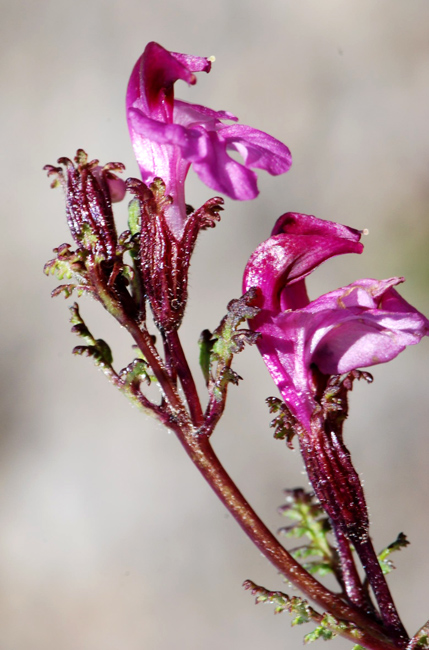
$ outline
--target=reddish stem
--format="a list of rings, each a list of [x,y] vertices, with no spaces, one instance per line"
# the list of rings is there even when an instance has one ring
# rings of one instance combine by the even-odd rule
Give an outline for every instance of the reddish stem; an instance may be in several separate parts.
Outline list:
[[[350,601],[369,615],[375,618],[375,610],[367,592],[363,586],[355,564],[352,551],[350,547],[350,542],[338,528],[335,532],[337,543],[337,549],[340,560],[342,581],[345,592]]]
[[[153,372],[169,404],[170,408],[183,423],[189,423],[189,417],[175,386],[173,386],[161,358],[160,358],[156,349],[147,330],[139,328],[135,321],[123,314],[116,315],[119,322],[130,332]]]
[[[170,363],[176,368],[188,405],[192,420],[197,428],[202,426],[204,422],[204,417],[195,383],[181,344],[177,330],[175,330],[164,334],[167,345],[167,349],[170,357]]]
[[[391,594],[374,549],[371,539],[367,538],[359,538],[351,540],[359,556],[366,574],[369,582],[373,590],[379,606],[384,625],[390,634],[400,639],[405,645],[408,640],[408,636],[395,607]]]
[[[261,552],[283,575],[297,586],[304,594],[337,618],[352,622],[362,630],[362,634],[358,637],[347,631],[340,633],[345,637],[371,650],[392,650],[403,647],[402,638],[390,639],[383,628],[363,612],[352,605],[347,604],[340,596],[328,590],[301,566],[282,546],[256,514],[235,485],[217,458],[207,437],[196,432],[198,428],[192,423],[175,386],[171,382],[166,369],[146,329],[139,327],[132,317],[128,316],[112,295],[104,294],[102,301],[108,311],[130,332],[153,371],[168,402],[171,415],[169,425],[175,432],[191,459],[222,502],[250,539]],[[182,386],[191,392],[187,397],[189,403],[194,405],[193,396],[197,394],[188,365],[182,361],[179,365],[183,374]],[[186,362],[184,355],[179,340],[179,348]]]
[[[186,431],[174,426],[176,434],[193,462],[225,506],[250,539],[260,551],[280,572],[306,595],[337,618],[354,623],[362,630],[362,637],[357,637],[348,632],[344,632],[343,636],[371,650],[391,650],[402,646],[388,638],[384,629],[363,612],[348,604],[338,595],[328,590],[314,578],[287,552],[260,519],[240,492],[219,461],[206,437],[196,436],[193,431]]]

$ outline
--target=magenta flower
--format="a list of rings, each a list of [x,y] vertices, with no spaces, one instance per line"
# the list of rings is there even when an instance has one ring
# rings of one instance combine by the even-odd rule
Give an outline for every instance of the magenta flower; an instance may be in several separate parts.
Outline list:
[[[353,544],[365,569],[387,629],[401,640],[406,634],[395,608],[369,536],[369,517],[362,485],[343,440],[343,423],[348,414],[347,393],[351,388],[358,369],[394,359],[407,345],[417,344],[429,331],[429,321],[402,298],[393,287],[403,281],[401,277],[382,281],[363,279],[309,302],[304,278],[322,262],[337,254],[362,252],[359,232],[344,226],[305,215],[287,213],[277,221],[271,237],[258,247],[247,264],[244,276],[244,291],[254,287],[259,289],[260,311],[251,322],[251,327],[262,334],[257,345],[292,417],[284,421],[291,434],[297,433],[300,448],[310,481],[318,498],[331,520],[337,539],[345,590],[352,603],[371,611],[367,593],[350,561],[349,543]]]
[[[429,321],[402,298],[393,287],[402,282],[404,278],[393,278],[381,281],[364,279],[326,294],[311,302],[308,298],[304,278],[326,259],[339,254],[362,251],[359,232],[344,226],[305,215],[287,213],[277,221],[271,237],[260,245],[252,255],[246,267],[244,277],[244,291],[256,286],[260,289],[261,311],[251,323],[252,329],[262,333],[258,346],[266,364],[287,405],[303,427],[309,428],[312,415],[317,405],[315,399],[318,388],[313,367],[325,375],[340,375],[356,369],[389,361],[398,355],[406,346],[418,343],[422,337],[429,334]]]
[[[291,166],[290,150],[283,144],[269,135],[245,125],[225,124],[224,120],[236,122],[237,118],[229,112],[219,111],[174,99],[174,83],[181,78],[189,84],[196,84],[195,72],[210,72],[211,61],[205,58],[169,52],[157,43],[150,42],[135,65],[129,82],[126,101],[128,123],[133,146],[144,184],[149,184],[157,177],[161,177],[166,186],[166,193],[173,198],[173,203],[165,210],[172,230],[180,234],[186,219],[186,208],[184,196],[184,182],[191,163],[200,179],[211,188],[234,199],[242,200],[253,199],[258,195],[257,176],[250,168],[264,169],[274,175],[286,172]],[[228,156],[227,150],[235,150],[243,157],[243,165]]]

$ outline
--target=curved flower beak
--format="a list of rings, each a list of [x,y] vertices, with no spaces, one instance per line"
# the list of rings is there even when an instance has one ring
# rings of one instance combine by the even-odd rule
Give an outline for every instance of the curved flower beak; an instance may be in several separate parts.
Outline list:
[[[295,309],[307,305],[309,301],[303,280],[321,263],[334,256],[347,253],[361,253],[364,247],[359,242],[361,232],[333,222],[321,220],[313,216],[296,213],[285,213],[277,221],[273,229],[271,237],[260,245],[251,256],[245,268],[243,283],[243,291],[247,291],[250,287],[260,287],[263,302],[262,309],[276,313],[285,309]]]

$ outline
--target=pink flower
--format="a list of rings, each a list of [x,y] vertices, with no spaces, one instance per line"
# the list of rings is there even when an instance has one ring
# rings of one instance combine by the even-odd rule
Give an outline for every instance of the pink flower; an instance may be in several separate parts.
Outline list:
[[[288,407],[303,427],[309,429],[312,415],[316,407],[317,382],[315,368],[324,375],[341,375],[350,371],[388,361],[396,357],[406,346],[418,343],[422,337],[429,334],[429,321],[401,297],[393,287],[404,281],[402,277],[383,280],[364,279],[326,294],[311,302],[308,298],[304,278],[322,262],[335,255],[352,252],[361,253],[360,232],[344,226],[305,215],[287,213],[277,221],[272,236],[258,247],[247,264],[244,276],[244,291],[257,286],[260,290],[261,310],[251,323],[251,328],[262,333],[258,346],[266,364]]]
[[[408,345],[417,344],[429,331],[429,321],[402,298],[393,287],[402,282],[402,277],[382,281],[364,279],[324,295],[310,303],[305,286],[305,277],[322,262],[337,254],[362,252],[359,232],[341,225],[305,215],[287,213],[277,221],[271,237],[258,247],[247,264],[244,276],[244,291],[254,287],[259,290],[260,311],[250,323],[252,329],[261,333],[257,345],[286,405],[283,423],[289,443],[296,433],[309,479],[320,502],[329,516],[340,547],[345,540],[352,543],[365,569],[387,629],[399,638],[404,638],[406,633],[395,609],[369,535],[369,517],[362,485],[343,440],[343,423],[348,413],[348,394],[355,378],[361,376],[356,369],[392,360]],[[347,582],[349,565],[347,555],[341,559],[348,596],[359,607],[368,607],[367,593],[358,581]]]
[[[253,199],[258,195],[257,176],[250,168],[264,169],[274,175],[287,172],[291,165],[290,150],[283,144],[269,135],[245,125],[225,124],[224,119],[237,123],[237,118],[229,112],[219,111],[174,99],[174,83],[181,78],[189,84],[196,84],[195,72],[210,71],[211,63],[209,59],[170,52],[151,41],[135,65],[129,82],[126,101],[127,117],[132,143],[144,183],[149,184],[157,177],[161,177],[166,186],[166,193],[174,199],[166,211],[171,228],[179,234],[186,220],[186,208],[184,196],[184,182],[191,163],[197,174],[209,187],[234,199],[242,200]],[[227,154],[228,149],[238,151],[244,160],[242,165]]]

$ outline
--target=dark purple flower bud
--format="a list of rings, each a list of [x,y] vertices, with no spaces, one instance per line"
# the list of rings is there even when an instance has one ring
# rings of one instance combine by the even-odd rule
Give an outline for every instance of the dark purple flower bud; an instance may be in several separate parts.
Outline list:
[[[128,179],[128,189],[137,196],[140,226],[140,245],[138,258],[136,262],[142,280],[143,292],[151,307],[157,327],[164,332],[173,331],[180,326],[186,305],[189,265],[198,234],[203,229],[213,227],[218,220],[223,200],[219,198],[211,199],[198,210],[189,215],[180,238],[171,231],[166,215],[166,210],[171,203],[171,198],[165,196],[165,187],[161,179],[156,179],[149,188],[137,179]]]
[[[87,154],[82,150],[78,150],[75,160],[75,164],[69,159],[64,157],[59,159],[58,163],[64,167],[45,166],[49,176],[56,176],[53,185],[60,183],[63,187],[65,194],[67,219],[73,238],[78,246],[92,252],[98,261],[114,259],[116,254],[117,236],[112,209],[112,200],[121,200],[125,194],[125,183],[113,173],[123,171],[124,167],[121,163],[110,163],[101,168],[98,163],[98,159],[88,162]]]
[[[66,297],[75,289],[81,292],[87,292],[102,303],[107,310],[116,315],[125,310],[132,318],[144,319],[144,307],[135,288],[139,283],[132,268],[123,261],[124,252],[131,251],[136,247],[128,230],[118,238],[112,208],[112,201],[122,200],[125,194],[126,184],[116,176],[115,172],[123,172],[124,166],[120,163],[109,163],[103,167],[99,166],[98,160],[88,161],[86,153],[79,149],[73,163],[69,158],[61,158],[57,161],[66,169],[49,165],[45,167],[49,176],[55,176],[53,186],[62,185],[65,194],[67,219],[71,233],[77,245],[76,251],[71,251],[68,244],[55,249],[56,257],[45,265],[45,273],[56,273],[59,280],[64,277],[77,279],[78,284],[61,285],[54,291],[53,296],[63,292]]]

